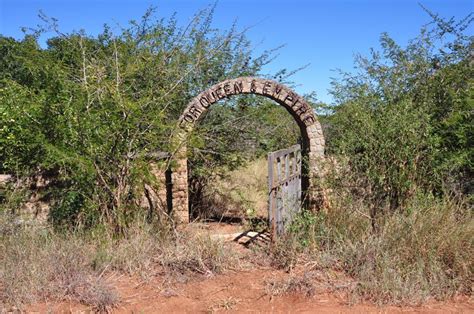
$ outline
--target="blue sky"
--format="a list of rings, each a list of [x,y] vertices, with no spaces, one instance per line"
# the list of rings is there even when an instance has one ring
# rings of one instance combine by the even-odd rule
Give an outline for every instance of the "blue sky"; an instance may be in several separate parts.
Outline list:
[[[357,0],[335,0],[331,1],[307,0],[220,0],[215,11],[214,27],[228,28],[236,18],[240,28],[254,25],[248,32],[248,36],[254,44],[256,53],[284,44],[287,46],[279,51],[279,57],[264,70],[273,73],[282,68],[295,69],[309,63],[310,66],[294,75],[293,80],[297,84],[296,91],[303,94],[316,90],[319,99],[330,103],[332,99],[327,90],[330,86],[331,77],[337,76],[333,69],[353,70],[353,58],[355,53],[367,54],[370,47],[378,47],[378,40],[382,32],[387,32],[402,45],[417,35],[421,27],[430,21],[429,16],[419,7],[418,2],[444,17],[462,18],[474,10],[474,0]],[[21,26],[34,26],[41,21],[36,17],[40,9],[49,16],[57,18],[62,31],[83,29],[90,34],[96,34],[100,32],[104,23],[112,25],[123,24],[132,19],[139,19],[148,7],[153,6],[158,7],[158,16],[167,17],[176,12],[180,23],[185,24],[190,21],[195,12],[213,3],[213,1],[189,0],[161,0],[155,1],[131,0],[0,0],[0,34],[22,39]]]

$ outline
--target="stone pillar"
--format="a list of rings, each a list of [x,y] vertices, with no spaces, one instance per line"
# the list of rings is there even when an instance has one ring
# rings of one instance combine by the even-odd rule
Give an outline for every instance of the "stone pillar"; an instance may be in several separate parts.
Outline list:
[[[318,122],[312,125],[305,128],[307,132],[309,141],[309,155],[310,175],[313,176],[320,174],[321,168],[321,162],[324,158],[324,149],[325,143],[324,138],[321,126]]]
[[[178,223],[186,223],[190,221],[189,208],[188,183],[187,154],[186,138],[188,130],[180,129],[175,135],[173,139],[174,153],[174,160],[172,178],[172,203],[173,215]]]
[[[308,193],[309,201],[308,205],[310,210],[326,210],[327,206],[327,199],[324,192],[323,179],[324,157],[325,159],[324,153],[325,141],[320,123],[318,122],[306,128],[309,140],[309,151],[308,155],[309,169],[309,181]]]
[[[185,153],[181,155],[176,159],[176,167],[173,172],[172,177],[173,187],[172,185],[173,205],[173,213],[176,218],[178,222],[185,223],[189,222],[188,195],[188,180],[187,159]]]

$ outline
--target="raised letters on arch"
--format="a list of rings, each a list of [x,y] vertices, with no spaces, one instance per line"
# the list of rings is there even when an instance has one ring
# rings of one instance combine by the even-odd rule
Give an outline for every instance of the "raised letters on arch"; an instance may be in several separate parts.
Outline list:
[[[186,109],[180,119],[180,127],[192,126],[209,107],[220,100],[234,95],[243,94],[252,94],[264,96],[274,100],[287,109],[294,117],[300,125],[309,126],[315,123],[317,120],[311,107],[304,99],[288,88],[277,82],[270,80],[255,78],[244,77],[225,81],[211,87],[207,90],[197,96]]]

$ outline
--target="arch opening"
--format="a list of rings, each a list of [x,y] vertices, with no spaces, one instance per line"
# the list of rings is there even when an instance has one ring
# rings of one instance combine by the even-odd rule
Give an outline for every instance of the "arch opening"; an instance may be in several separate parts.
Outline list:
[[[318,193],[311,193],[317,188],[311,179],[320,177],[320,169],[319,165],[324,156],[324,139],[321,126],[311,106],[299,95],[287,87],[275,81],[252,77],[241,77],[239,78],[226,80],[210,87],[191,100],[179,120],[178,131],[174,139],[176,150],[175,156],[176,164],[173,181],[173,210],[176,217],[182,222],[188,222],[190,217],[190,211],[188,184],[187,153],[186,143],[189,135],[206,111],[214,104],[223,99],[242,94],[252,94],[267,97],[285,108],[290,114],[299,127],[301,135],[303,156],[307,161],[307,168],[302,181],[302,187],[307,205],[320,203]]]

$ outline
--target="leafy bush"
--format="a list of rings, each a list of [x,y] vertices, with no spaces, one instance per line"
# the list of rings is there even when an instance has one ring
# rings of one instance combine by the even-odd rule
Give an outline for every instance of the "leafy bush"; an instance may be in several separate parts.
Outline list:
[[[359,56],[355,61],[360,72],[353,74],[343,74],[342,79],[334,82],[333,93],[338,103],[329,119],[328,138],[328,151],[350,175],[341,184],[364,190],[361,194],[372,208],[371,215],[373,219],[382,212],[399,210],[419,189],[437,194],[450,193],[469,195],[472,191],[473,130],[472,119],[473,106],[472,93],[473,79],[471,50],[473,43],[472,38],[464,33],[472,19],[471,15],[459,22],[442,20],[431,12],[436,27],[423,29],[419,37],[409,43],[406,48],[402,48],[386,34],[381,35],[381,51],[372,50],[370,57]]]
[[[433,28],[423,29],[419,37],[409,43],[406,48],[399,47],[386,33],[381,36],[381,51],[372,50],[370,57],[359,56],[356,60],[359,73],[344,74],[340,80],[334,82],[333,92],[338,103],[327,117],[327,149],[328,155],[324,182],[331,205],[326,213],[303,213],[294,221],[287,239],[273,253],[276,260],[281,260],[284,267],[294,266],[303,252],[312,256],[322,265],[344,271],[357,282],[353,295],[379,303],[418,304],[431,298],[444,299],[460,294],[471,295],[474,264],[474,220],[472,216],[472,187],[473,135],[472,115],[473,109],[472,88],[473,84],[472,57],[473,38],[464,33],[473,19],[471,14],[459,23],[453,20],[445,21],[428,11],[435,23]]]
[[[48,174],[52,182],[45,196],[53,205],[52,218],[53,223],[90,226],[105,222],[120,232],[135,214],[141,196],[139,192],[149,172],[145,157],[149,152],[170,151],[169,140],[178,118],[191,98],[209,85],[230,77],[256,74],[271,56],[271,51],[251,59],[251,49],[245,35],[234,27],[227,31],[211,29],[213,7],[198,13],[186,28],[178,27],[175,18],[164,19],[156,18],[153,10],[149,10],[140,21],[132,21],[117,32],[106,25],[103,32],[93,38],[84,32],[60,33],[56,20],[43,17],[46,24],[19,41],[0,36],[0,172],[12,174],[17,179]],[[43,32],[54,30],[56,37],[49,38],[46,49],[39,46],[38,38]]]

